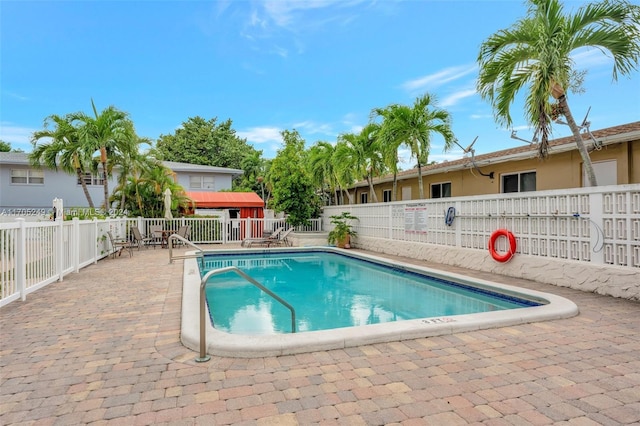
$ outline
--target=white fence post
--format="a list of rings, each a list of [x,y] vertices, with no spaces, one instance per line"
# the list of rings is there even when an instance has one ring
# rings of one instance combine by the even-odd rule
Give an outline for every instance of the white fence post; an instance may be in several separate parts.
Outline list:
[[[64,241],[64,220],[60,220],[56,221],[57,229],[57,240],[55,243],[57,247],[56,254],[56,265],[58,277],[58,281],[63,281],[64,261],[64,248],[65,250]]]
[[[589,208],[591,224],[590,225],[590,242],[591,252],[590,257],[591,263],[600,265],[604,264],[604,234],[600,235],[600,230],[604,229],[603,214],[603,194],[599,192],[589,194],[589,201],[590,205]],[[600,243],[600,250],[595,250]]]
[[[94,253],[93,257],[94,261],[93,263],[97,265],[100,247],[104,245],[98,233],[99,228],[98,225],[98,220],[95,216],[93,219],[93,223],[92,225],[94,230],[95,240],[93,245],[94,249]]]
[[[459,247],[458,248],[462,247],[462,226],[460,226],[460,222],[459,220],[455,220],[455,216],[452,225],[454,226],[455,238],[455,247]],[[454,203],[455,213],[456,215],[460,213],[461,211],[461,202],[459,201],[455,201]]]
[[[79,219],[75,216],[72,220],[73,225],[72,230],[72,234],[70,240],[74,241],[70,248],[73,259],[74,272],[78,273],[80,269],[80,243],[81,239],[80,232],[80,226]]]
[[[20,294],[21,301],[26,301],[26,241],[25,218],[16,218],[16,220],[19,224],[15,249],[16,249],[16,263],[15,267],[17,288]]]

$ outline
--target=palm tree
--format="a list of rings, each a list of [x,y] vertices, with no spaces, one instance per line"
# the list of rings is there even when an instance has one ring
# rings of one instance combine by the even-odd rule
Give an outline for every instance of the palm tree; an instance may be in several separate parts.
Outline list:
[[[385,108],[375,108],[372,112],[372,118],[379,117],[383,119],[378,133],[379,143],[381,150],[382,160],[386,168],[391,171],[393,175],[392,194],[391,201],[397,201],[397,175],[399,170],[398,165],[399,160],[398,151],[403,142],[401,139],[396,138],[392,130],[392,126],[389,126],[394,108],[390,107]],[[384,126],[386,122],[388,126]]]
[[[386,166],[383,160],[383,150],[379,139],[380,125],[374,122],[370,122],[362,129],[359,135],[359,142],[363,145],[364,149],[366,172],[366,176],[371,196],[374,202],[378,203],[378,198],[373,186],[373,178],[379,176],[387,171]]]
[[[625,75],[636,69],[640,52],[640,8],[624,0],[615,0],[589,4],[579,7],[574,15],[565,15],[560,0],[528,0],[529,8],[527,16],[514,24],[511,28],[502,30],[491,36],[481,45],[478,60],[480,71],[477,87],[482,97],[491,102],[497,122],[508,127],[513,126],[509,109],[517,93],[526,86],[525,118],[534,129],[534,134],[540,138],[539,153],[543,158],[547,155],[553,115],[560,114],[564,116],[571,130],[582,159],[591,186],[596,186],[597,182],[590,158],[568,104],[566,92],[571,85],[570,77],[574,71],[571,55],[577,48],[594,47],[610,55],[613,59],[613,80],[617,79],[618,73]],[[557,106],[552,105],[551,97],[557,99]]]
[[[353,151],[343,136],[339,136],[332,159],[336,179],[340,193],[340,204],[344,204],[344,195],[345,193],[350,204],[354,204],[353,196],[348,189],[355,181],[355,171],[357,168],[357,162]]]
[[[71,115],[74,122],[80,122],[79,132],[83,146],[89,152],[100,152],[99,160],[102,167],[104,194],[104,207],[107,208],[109,204],[108,178],[111,174],[114,163],[108,163],[108,159],[111,154],[122,153],[131,147],[129,141],[131,137],[130,133],[133,129],[127,114],[118,110],[114,107],[110,106],[105,109],[99,114],[92,99],[91,102],[94,116],[90,116],[83,113],[76,113]]]
[[[428,93],[415,100],[412,107],[393,103],[384,109],[382,128],[382,140],[386,143],[397,147],[403,144],[408,146],[417,164],[419,191],[419,198],[424,199],[422,172],[422,166],[427,164],[431,143],[432,133],[440,134],[444,140],[444,151],[449,150],[453,143],[454,138],[450,122],[450,114],[445,110],[435,107],[436,101],[434,97]]]
[[[142,138],[136,135],[135,130],[131,129],[125,133],[122,142],[121,148],[108,158],[109,166],[108,164],[107,169],[112,171],[115,167],[119,167],[118,182],[118,186],[123,186],[131,175],[139,175],[151,169],[160,165],[158,161],[147,153],[140,153],[140,145],[151,145],[151,140],[148,138]],[[125,209],[126,197],[126,192],[121,192],[121,197],[119,203],[121,210]],[[133,126],[133,122],[128,124]]]
[[[318,141],[309,149],[308,163],[309,171],[314,185],[323,193],[329,193],[327,205],[331,205],[331,200],[336,194],[336,189],[338,185],[335,170],[336,166],[333,161],[333,157],[335,152],[335,146],[325,141]]]
[[[34,147],[33,151],[29,155],[30,163],[37,167],[43,166],[55,170],[59,168],[65,172],[76,175],[80,183],[90,208],[95,208],[85,180],[85,172],[90,170],[91,154],[86,152],[80,141],[78,129],[74,127],[70,116],[61,116],[53,114],[44,120],[44,129],[33,133],[31,141]],[[38,143],[44,139],[48,139],[46,143]],[[54,125],[53,129],[48,128],[50,124]]]

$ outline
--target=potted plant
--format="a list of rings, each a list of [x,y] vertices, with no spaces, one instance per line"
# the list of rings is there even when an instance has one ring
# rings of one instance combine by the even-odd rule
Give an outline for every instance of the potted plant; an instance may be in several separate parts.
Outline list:
[[[351,237],[357,236],[357,232],[353,228],[350,222],[352,220],[358,220],[358,218],[347,212],[344,212],[339,215],[330,216],[331,222],[334,226],[333,230],[330,231],[328,235],[328,240],[329,244],[334,244],[340,248],[350,248],[350,243]]]

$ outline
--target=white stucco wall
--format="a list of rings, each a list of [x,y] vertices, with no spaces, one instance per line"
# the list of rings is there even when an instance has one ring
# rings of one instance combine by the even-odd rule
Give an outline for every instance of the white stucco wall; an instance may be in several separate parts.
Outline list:
[[[640,270],[633,268],[627,268],[610,265],[594,265],[583,262],[561,260],[517,254],[509,261],[505,263],[496,262],[487,251],[439,246],[423,243],[397,241],[359,236],[353,246],[366,250],[461,267],[536,281],[544,283],[633,300],[640,300]]]

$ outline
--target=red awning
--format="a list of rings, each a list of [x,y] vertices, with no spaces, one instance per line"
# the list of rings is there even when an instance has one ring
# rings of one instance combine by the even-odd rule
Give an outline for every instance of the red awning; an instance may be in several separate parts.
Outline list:
[[[186,195],[193,200],[198,208],[230,208],[253,207],[264,208],[264,202],[256,193],[250,192],[193,192],[187,191]]]

